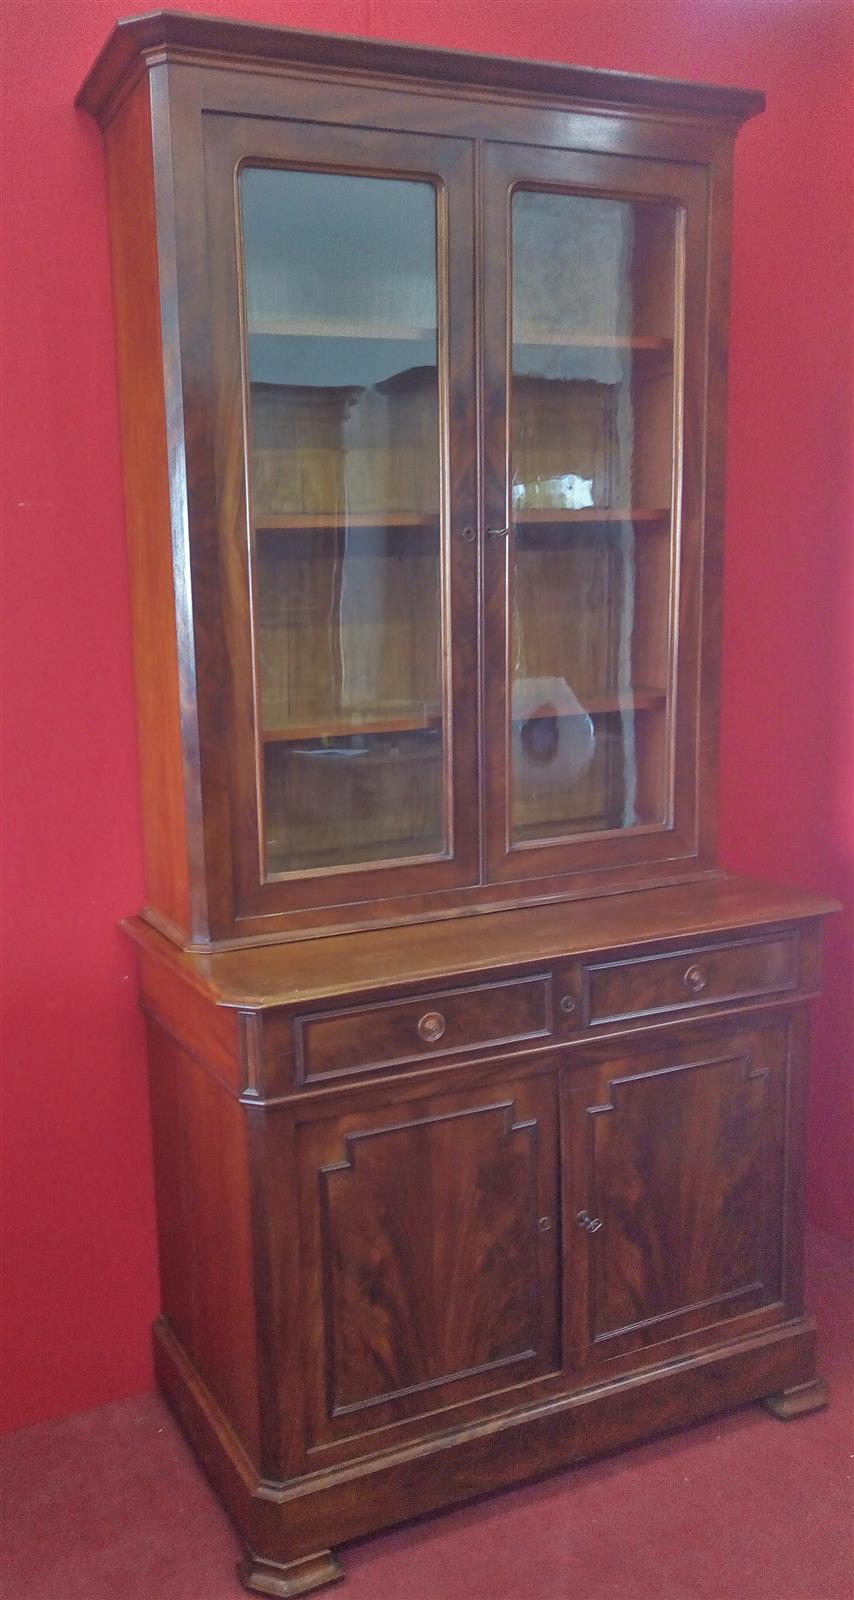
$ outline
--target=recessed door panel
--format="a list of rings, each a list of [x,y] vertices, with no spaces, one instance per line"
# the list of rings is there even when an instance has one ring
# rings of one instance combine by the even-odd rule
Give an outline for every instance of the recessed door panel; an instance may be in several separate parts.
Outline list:
[[[323,1306],[324,1348],[306,1353],[311,1377],[311,1442],[315,1444],[402,1420],[530,1380],[557,1367],[557,1154],[554,1080],[542,1077],[476,1094],[432,1097],[303,1129],[299,1163],[309,1222],[308,1256],[312,1298]]]
[[[783,1144],[787,1053],[785,1028],[752,1031],[714,1046],[652,1052],[599,1067],[597,1091],[581,1090],[571,1095],[572,1157],[569,1166],[571,1225],[578,1291],[573,1314],[576,1346],[583,1359],[604,1359],[720,1323],[778,1301],[781,1297]]]

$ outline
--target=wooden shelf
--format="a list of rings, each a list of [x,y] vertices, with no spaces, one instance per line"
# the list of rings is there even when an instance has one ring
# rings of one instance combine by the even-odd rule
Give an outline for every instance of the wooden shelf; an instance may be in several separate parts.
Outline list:
[[[365,865],[376,862],[388,862],[402,859],[442,857],[445,852],[445,842],[443,836],[437,833],[414,835],[408,833],[399,837],[390,836],[363,849],[358,859],[358,864]],[[316,850],[305,866],[310,870],[353,865],[351,851],[345,846],[331,847]],[[268,868],[271,875],[287,874],[290,864],[288,858],[280,851],[268,850]]]
[[[442,715],[438,708],[415,706],[409,709],[384,711],[381,707],[361,717],[331,714],[327,717],[320,717],[310,722],[290,723],[263,730],[262,737],[265,744],[288,743],[326,738],[340,738],[356,735],[424,731],[441,725]]]
[[[250,318],[248,325],[248,334],[287,338],[295,337],[403,341],[436,340],[438,330],[433,326],[363,321],[341,322],[268,316]],[[674,347],[672,338],[654,335],[614,335],[553,330],[524,325],[513,333],[513,344],[583,350],[607,350],[670,353]]]
[[[424,513],[416,511],[354,512],[336,512],[307,513],[286,513],[256,516],[255,527],[257,531],[278,532],[309,529],[324,530],[345,530],[349,528],[435,528],[439,513]]]
[[[326,738],[339,738],[357,735],[424,731],[441,725],[442,717],[438,708],[413,707],[409,710],[385,712],[381,708],[360,718],[349,716],[320,717],[310,722],[289,723],[263,730],[262,736],[264,744],[289,743]],[[575,716],[611,714],[620,711],[641,711],[657,709],[666,704],[666,691],[658,688],[638,688],[633,691],[592,692],[580,698],[581,704],[579,712],[557,712],[559,719]],[[522,722],[550,716],[556,714],[545,705],[523,716],[512,716],[513,722]]]
[[[643,351],[663,353],[672,351],[673,339],[665,337],[652,335],[612,335],[543,329],[530,325],[523,325],[513,332],[513,344],[555,347],[570,349]]]
[[[417,511],[389,511],[385,512],[327,513],[288,513],[255,516],[255,529],[260,532],[282,532],[304,530],[345,530],[349,528],[412,528],[435,529],[438,513],[424,513]],[[563,524],[618,523],[655,523],[670,518],[669,508],[588,508],[580,510],[557,508],[531,508],[517,513],[514,518],[515,526]]]
[[[631,507],[607,507],[603,508],[587,508],[580,510],[556,508],[538,508],[522,509],[514,514],[515,526],[550,524],[620,523],[644,523],[659,522],[670,517],[669,508]]]
[[[586,695],[579,694],[580,709],[576,712],[556,712],[545,705],[522,716],[513,715],[510,720],[519,723],[557,715],[558,720],[587,715],[596,716],[622,711],[632,711],[636,712],[658,709],[666,704],[667,697],[665,689],[651,688],[638,688],[632,691],[592,692]]]
[[[401,341],[437,341],[437,327],[364,321],[342,322],[319,320],[303,320],[271,316],[251,318],[248,323],[248,334],[288,338],[297,337]]]

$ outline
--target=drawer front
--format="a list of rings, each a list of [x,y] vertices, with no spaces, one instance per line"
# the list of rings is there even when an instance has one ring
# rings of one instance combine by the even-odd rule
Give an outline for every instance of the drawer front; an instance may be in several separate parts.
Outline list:
[[[723,945],[686,948],[676,953],[590,965],[585,973],[585,1016],[590,1025],[612,1023],[661,1011],[681,1010],[792,991],[797,987],[799,971],[797,934],[787,933],[772,937]]]
[[[437,1056],[549,1038],[552,1032],[551,975],[539,974],[529,978],[484,984],[458,990],[440,991],[375,1005],[355,1007],[297,1018],[295,1028],[297,1080],[306,1083],[414,1063]]]

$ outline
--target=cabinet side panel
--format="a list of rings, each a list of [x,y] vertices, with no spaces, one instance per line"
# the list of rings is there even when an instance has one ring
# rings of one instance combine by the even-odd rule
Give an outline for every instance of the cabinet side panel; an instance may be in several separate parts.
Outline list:
[[[711,175],[707,247],[708,347],[705,415],[685,417],[686,451],[702,451],[705,492],[703,524],[703,576],[700,691],[697,748],[699,808],[699,848],[701,861],[715,861],[717,848],[720,747],[721,676],[728,372],[733,163],[733,141],[728,135],[719,135]]]
[[[142,949],[138,954],[142,1007],[198,1060],[203,1061],[210,1072],[239,1094],[243,1086],[238,1013],[232,1008],[218,1007],[205,995],[150,951]]]
[[[253,1264],[245,1110],[239,1102],[155,1022],[148,1019],[148,1031],[154,1159],[163,1314],[246,1448],[258,1460],[259,1416]]]
[[[147,77],[124,103],[105,136],[127,531],[130,569],[146,888],[149,905],[183,933],[191,927],[179,676],[172,552],[171,521],[149,89]]]

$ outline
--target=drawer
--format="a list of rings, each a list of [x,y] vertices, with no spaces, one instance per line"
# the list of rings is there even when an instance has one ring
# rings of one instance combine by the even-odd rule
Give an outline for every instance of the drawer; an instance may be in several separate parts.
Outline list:
[[[306,1083],[414,1063],[436,1056],[491,1048],[551,1037],[552,1029],[551,975],[539,974],[531,977],[434,992],[377,1004],[324,1012],[295,1019],[296,1070],[299,1082]]]
[[[710,946],[688,947],[674,953],[589,965],[585,973],[585,1018],[590,1025],[611,1023],[662,1011],[675,1011],[796,990],[799,976],[798,939],[794,932],[771,937]]]

